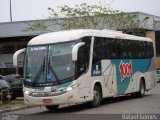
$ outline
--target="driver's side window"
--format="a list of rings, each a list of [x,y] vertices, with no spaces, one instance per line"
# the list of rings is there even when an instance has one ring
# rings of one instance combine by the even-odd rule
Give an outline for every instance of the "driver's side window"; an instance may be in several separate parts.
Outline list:
[[[84,73],[85,72],[86,72],[89,66],[90,52],[91,37],[85,37],[81,39],[83,43],[84,41],[85,43],[85,45],[81,46],[78,51],[77,68],[77,75],[78,77]]]

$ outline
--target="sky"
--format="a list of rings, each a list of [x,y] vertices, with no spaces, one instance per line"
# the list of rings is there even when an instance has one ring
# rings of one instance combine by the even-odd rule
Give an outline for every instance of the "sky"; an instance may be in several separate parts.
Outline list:
[[[57,9],[58,6],[66,5],[73,6],[77,4],[85,3],[90,4],[96,4],[100,2],[104,5],[110,4],[111,8],[121,10],[125,12],[137,12],[137,11],[155,15],[158,16],[160,16],[160,0],[11,0],[12,6],[12,21],[21,21],[32,20],[43,19],[47,19],[49,15],[48,8],[49,7],[54,8],[52,9]],[[10,0],[0,0],[0,22],[10,22]]]

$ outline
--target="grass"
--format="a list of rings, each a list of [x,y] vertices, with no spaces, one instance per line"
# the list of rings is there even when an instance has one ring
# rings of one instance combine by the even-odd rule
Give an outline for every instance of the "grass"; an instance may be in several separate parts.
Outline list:
[[[8,106],[12,106],[20,104],[24,105],[22,104],[24,104],[24,100],[12,100],[12,101],[1,104],[1,101],[0,104],[0,108],[2,108]]]

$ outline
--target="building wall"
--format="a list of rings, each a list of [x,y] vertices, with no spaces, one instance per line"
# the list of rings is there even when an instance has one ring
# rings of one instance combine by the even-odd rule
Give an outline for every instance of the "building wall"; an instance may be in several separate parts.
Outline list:
[[[151,38],[153,42],[154,50],[155,54],[156,52],[156,47],[154,46],[156,46],[155,33],[154,31],[147,31],[146,33],[146,37]]]
[[[157,64],[157,69],[160,69],[160,57],[158,57],[156,58]]]
[[[1,38],[0,41],[0,74],[5,75],[11,74],[15,74],[16,73],[16,69],[13,66],[13,55],[15,52],[16,51],[25,47],[26,47],[28,40],[27,41],[26,37],[16,37],[12,38]],[[23,71],[22,70],[23,64],[24,54],[21,54],[18,58],[18,64],[20,73],[21,75]]]
[[[156,53],[156,65],[157,69],[160,69],[160,32],[151,31],[147,31],[146,33],[146,37],[148,37],[152,39],[154,47],[155,55]]]
[[[160,69],[160,31],[156,31],[155,33],[156,43],[156,49],[157,63],[157,69]]]

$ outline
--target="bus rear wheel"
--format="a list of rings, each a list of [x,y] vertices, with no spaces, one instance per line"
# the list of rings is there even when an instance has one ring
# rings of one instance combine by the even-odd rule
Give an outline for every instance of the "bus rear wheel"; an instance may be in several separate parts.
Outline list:
[[[50,111],[56,111],[58,109],[59,105],[54,105],[50,106],[44,106]]]
[[[140,89],[138,93],[138,97],[143,97],[145,94],[145,84],[144,80],[141,80],[140,83]]]
[[[93,99],[90,103],[92,107],[98,107],[100,105],[102,98],[102,94],[100,88],[96,85],[94,88],[93,92],[94,96],[93,94]]]
[[[140,98],[144,97],[146,88],[144,80],[141,80],[140,83],[139,91],[135,93],[132,94],[132,96],[139,97]]]

